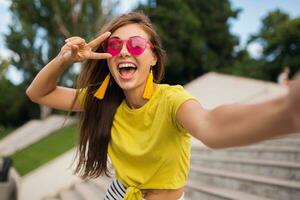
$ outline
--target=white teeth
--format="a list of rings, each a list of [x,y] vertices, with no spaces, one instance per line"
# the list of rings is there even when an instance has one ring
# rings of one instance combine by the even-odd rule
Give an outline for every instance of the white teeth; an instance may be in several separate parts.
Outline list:
[[[123,68],[130,67],[136,68],[136,66],[132,63],[122,63],[118,65],[118,66],[119,69]]]

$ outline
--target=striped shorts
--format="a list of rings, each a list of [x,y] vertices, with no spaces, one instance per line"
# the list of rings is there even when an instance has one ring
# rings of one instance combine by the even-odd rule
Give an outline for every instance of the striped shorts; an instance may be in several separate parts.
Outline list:
[[[106,192],[106,195],[104,200],[123,200],[124,197],[126,192],[126,188],[121,182],[116,179],[115,178],[109,187]],[[184,200],[184,194],[178,199],[179,200]]]
[[[112,183],[110,185],[106,192],[106,195],[104,200],[123,200],[124,196],[125,196],[126,190],[125,186],[116,179],[114,179]]]

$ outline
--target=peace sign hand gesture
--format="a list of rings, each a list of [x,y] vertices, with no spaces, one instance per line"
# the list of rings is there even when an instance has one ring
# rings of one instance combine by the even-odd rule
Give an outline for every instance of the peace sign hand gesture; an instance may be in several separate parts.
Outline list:
[[[70,64],[83,61],[87,59],[106,59],[112,57],[111,54],[107,53],[97,53],[92,50],[95,49],[105,40],[111,35],[110,31],[105,33],[99,36],[87,44],[83,38],[79,37],[71,37],[65,40],[66,44],[62,47],[60,52],[59,55],[63,58],[64,62]]]

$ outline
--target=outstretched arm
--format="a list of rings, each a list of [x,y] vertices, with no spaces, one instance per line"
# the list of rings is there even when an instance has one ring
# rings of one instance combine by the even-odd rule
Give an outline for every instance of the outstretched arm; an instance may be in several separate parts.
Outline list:
[[[177,112],[177,120],[189,133],[211,148],[222,148],[245,145],[257,142],[281,135],[300,131],[300,76],[292,86],[288,95],[268,101],[263,103],[248,105],[232,104],[234,105],[224,105],[211,110],[204,110],[199,103],[193,100],[190,100],[181,105]]]
[[[33,101],[40,104],[46,105],[53,108],[64,110],[70,110],[72,103],[75,99],[76,91],[75,89],[57,86],[57,81],[60,76],[72,63],[85,60],[86,59],[105,59],[111,57],[111,55],[107,53],[97,53],[92,51],[92,49],[100,45],[106,38],[110,36],[110,32],[108,32],[101,35],[86,45],[85,40],[79,37],[72,37],[66,40],[66,44],[62,48],[59,54],[39,72],[26,91],[26,93],[30,98]],[[74,111],[81,111],[82,109],[79,102],[75,100],[75,103],[72,109]]]

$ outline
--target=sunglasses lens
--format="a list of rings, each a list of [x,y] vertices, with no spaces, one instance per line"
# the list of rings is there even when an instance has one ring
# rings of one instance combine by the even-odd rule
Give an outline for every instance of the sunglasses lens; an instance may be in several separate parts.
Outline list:
[[[135,56],[139,55],[143,53],[146,47],[148,41],[146,39],[139,37],[134,37],[127,40],[126,45],[127,49],[130,54]],[[123,46],[123,40],[112,38],[107,41],[106,50],[106,52],[111,54],[113,57],[118,55],[120,52]]]
[[[108,40],[107,44],[107,48],[106,52],[112,54],[110,55],[115,56],[119,54],[121,50],[123,45],[123,41],[118,39],[111,39],[109,40]]]
[[[130,54],[135,55],[139,55],[143,53],[145,49],[147,44],[147,40],[143,38],[139,37],[132,37],[134,38],[130,38],[127,43],[127,48]]]

